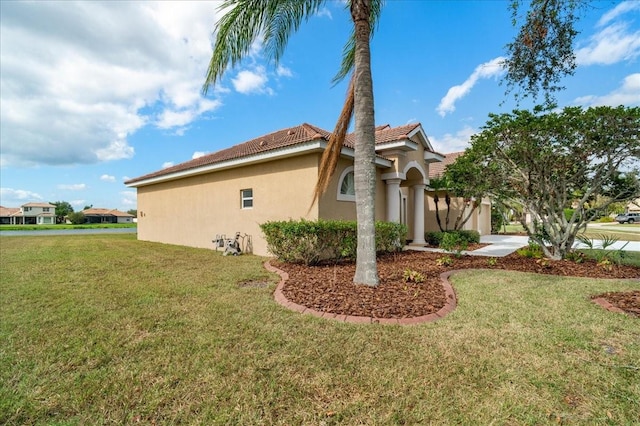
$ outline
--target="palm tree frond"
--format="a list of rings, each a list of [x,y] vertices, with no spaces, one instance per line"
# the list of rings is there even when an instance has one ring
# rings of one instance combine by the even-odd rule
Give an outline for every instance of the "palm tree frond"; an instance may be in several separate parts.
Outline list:
[[[261,38],[268,57],[277,63],[282,55],[291,33],[298,29],[302,21],[315,14],[326,0],[225,0],[219,8],[226,12],[216,25],[214,30],[216,37],[213,51],[202,90],[205,95],[209,88],[219,81],[226,70],[229,66],[234,67],[243,59],[248,56],[255,41]]]
[[[318,179],[315,187],[312,201],[309,210],[312,207],[322,194],[326,191],[331,177],[335,171],[350,123],[353,116],[355,96],[354,83],[354,77],[352,76],[343,108],[337,122],[333,132],[329,139],[327,147],[323,153],[320,161]]]

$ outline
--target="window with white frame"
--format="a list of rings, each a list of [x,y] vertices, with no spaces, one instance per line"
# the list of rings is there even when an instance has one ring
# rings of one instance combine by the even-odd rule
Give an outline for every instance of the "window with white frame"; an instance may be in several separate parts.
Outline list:
[[[340,201],[355,201],[355,189],[354,170],[353,166],[352,166],[345,169],[342,173],[338,182],[338,188],[337,199]]]
[[[242,189],[241,192],[241,208],[244,209],[251,209],[253,206],[253,190],[251,189]]]

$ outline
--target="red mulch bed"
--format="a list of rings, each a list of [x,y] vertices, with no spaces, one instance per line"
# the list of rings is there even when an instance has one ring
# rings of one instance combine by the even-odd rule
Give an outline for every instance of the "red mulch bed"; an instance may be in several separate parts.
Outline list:
[[[589,260],[579,263],[567,260],[555,261],[539,261],[514,254],[500,258],[494,258],[496,263],[484,256],[463,256],[455,259],[451,266],[440,266],[435,262],[444,256],[442,253],[409,251],[383,255],[378,258],[379,286],[374,288],[352,284],[356,265],[352,263],[326,264],[315,266],[308,266],[272,261],[274,266],[288,273],[289,277],[282,290],[288,300],[318,311],[338,314],[379,318],[408,318],[435,313],[445,305],[445,294],[440,279],[440,274],[447,271],[462,269],[500,269],[571,277],[640,279],[640,268],[614,265],[608,270]],[[625,293],[608,293],[594,297],[603,297],[615,306],[635,316],[640,312],[640,292]],[[417,271],[424,276],[424,283],[406,283],[402,275],[406,269]]]

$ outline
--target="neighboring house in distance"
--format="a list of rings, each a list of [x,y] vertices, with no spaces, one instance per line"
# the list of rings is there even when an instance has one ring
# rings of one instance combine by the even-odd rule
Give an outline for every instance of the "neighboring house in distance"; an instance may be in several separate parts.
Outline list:
[[[259,226],[264,222],[276,220],[356,219],[353,164],[354,158],[354,134],[347,135],[338,164],[325,193],[312,206],[313,191],[317,180],[320,160],[331,133],[307,123],[277,131],[208,155],[126,181],[126,185],[137,189],[138,228],[137,235],[142,240],[206,248],[213,248],[212,239],[219,234],[233,235],[237,232],[252,235],[254,254],[268,255],[267,246]],[[434,151],[421,125],[415,123],[393,128],[388,125],[376,127],[376,197],[375,214],[376,220],[405,223],[409,230],[408,238],[415,244],[424,244],[425,225],[432,227],[426,213],[431,208],[426,194],[431,166],[446,159],[442,155]]]
[[[116,209],[94,208],[90,208],[82,211],[85,217],[87,223],[111,223],[115,224],[120,223],[133,223],[134,216],[128,213],[120,211]]]
[[[14,217],[20,213],[20,208],[9,208],[1,206],[0,207],[0,224],[12,224],[12,221]]]
[[[27,203],[18,208],[10,208],[0,207],[0,224],[23,225],[32,225],[55,224],[55,204],[33,202],[31,203]]]
[[[487,198],[483,198],[479,207],[473,213],[462,229],[469,230],[476,230],[482,235],[486,235],[491,233],[491,201]],[[436,219],[436,208],[434,198],[435,191],[431,190],[426,193],[429,195],[426,207],[425,218],[427,222],[427,231],[440,231]],[[464,151],[445,154],[444,161],[432,164],[429,170],[429,178],[434,179],[442,176],[447,165],[454,163],[456,159],[464,153]],[[470,208],[465,200],[461,198],[452,197],[450,215],[449,230],[453,227],[456,217],[460,214],[461,210]],[[445,199],[446,190],[437,191],[439,199],[438,207],[439,207],[442,226],[445,227],[446,206]]]
[[[630,213],[633,212],[640,212],[640,198],[634,200],[629,202],[626,207],[626,211]]]

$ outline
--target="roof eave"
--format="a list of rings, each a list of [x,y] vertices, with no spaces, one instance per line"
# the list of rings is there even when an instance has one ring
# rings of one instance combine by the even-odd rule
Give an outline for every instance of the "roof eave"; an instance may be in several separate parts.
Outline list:
[[[208,173],[250,165],[306,154],[317,152],[321,152],[327,147],[327,141],[317,139],[305,143],[282,148],[261,153],[247,157],[243,157],[195,168],[154,177],[126,182],[126,186],[134,188],[165,182]],[[376,166],[383,168],[392,167],[393,161],[377,155],[375,161]],[[341,154],[350,158],[354,158],[355,152],[353,148],[343,147],[341,150]]]
[[[424,161],[428,163],[443,162],[445,158],[445,156],[436,152],[432,151],[425,151],[424,154]]]

